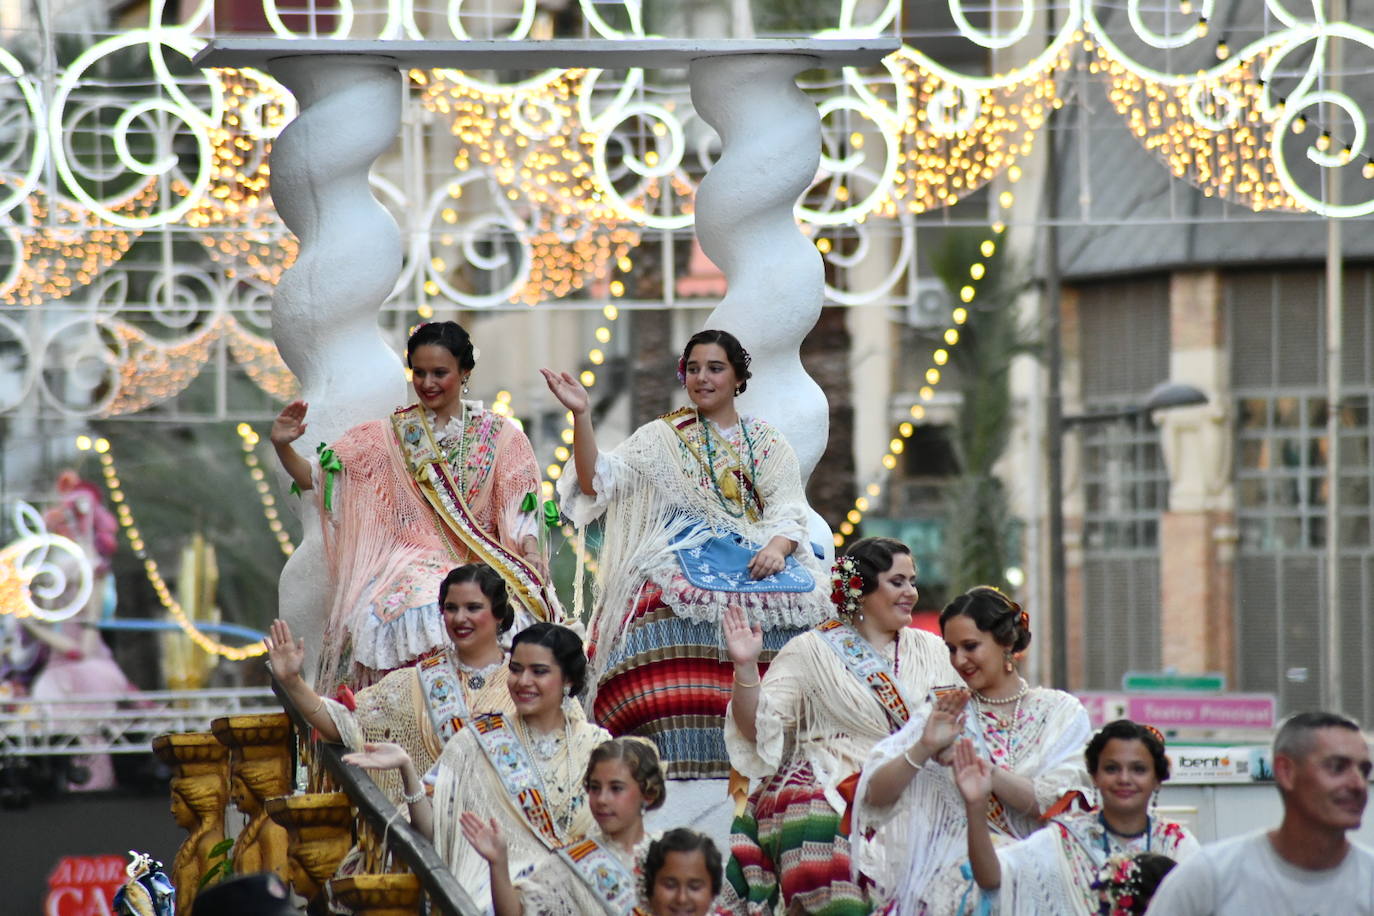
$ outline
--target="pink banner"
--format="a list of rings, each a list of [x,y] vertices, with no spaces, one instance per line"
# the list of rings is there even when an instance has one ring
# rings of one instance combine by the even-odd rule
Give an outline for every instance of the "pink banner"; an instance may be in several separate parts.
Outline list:
[[[1270,730],[1274,728],[1276,719],[1276,704],[1273,695],[1228,695],[1206,696],[1172,695],[1128,696],[1127,705],[1129,718],[1161,728],[1226,729],[1236,728]]]
[[[1206,730],[1239,729],[1272,730],[1276,723],[1276,701],[1272,695],[1258,694],[1130,694],[1103,692],[1083,692],[1078,695],[1088,712],[1093,726],[1098,727],[1116,718],[1127,718],[1162,729],[1191,729]]]

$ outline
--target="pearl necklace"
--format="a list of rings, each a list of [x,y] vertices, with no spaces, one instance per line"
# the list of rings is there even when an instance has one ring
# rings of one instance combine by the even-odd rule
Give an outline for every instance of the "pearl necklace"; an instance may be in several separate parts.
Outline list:
[[[985,706],[1004,706],[1008,704],[1014,704],[1012,714],[1009,720],[998,714],[993,715],[999,727],[1004,730],[1015,728],[1019,721],[1019,712],[1022,701],[1029,691],[1029,684],[1021,677],[1019,690],[1011,696],[997,699],[989,698],[976,691],[972,691],[973,697],[981,704]]]

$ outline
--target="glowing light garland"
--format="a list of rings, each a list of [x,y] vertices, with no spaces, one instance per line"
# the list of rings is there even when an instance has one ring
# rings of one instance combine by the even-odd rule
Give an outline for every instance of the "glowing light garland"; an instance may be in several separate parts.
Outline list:
[[[254,450],[261,439],[251,425],[245,422],[237,424],[236,431],[240,437],[244,461],[259,497],[265,519],[283,554],[288,557],[293,554],[295,547],[280,518],[275,499],[271,492],[271,486]]]
[[[145,573],[159,600],[170,616],[195,644],[205,651],[236,661],[265,654],[265,650],[260,642],[241,647],[226,646],[201,632],[189,618],[180,604],[174,597],[161,575],[156,561],[147,555],[145,543],[138,528],[119,479],[109,441],[103,438],[92,440],[82,435],[77,441],[78,449],[96,451],[107,490],[114,505],[117,519],[131,548],[142,562]]]
[[[985,260],[994,257],[1005,225],[994,224],[991,236],[980,241],[979,252],[984,261],[973,262],[968,268],[968,280],[959,290],[960,304],[951,310],[949,323],[941,333],[942,346],[933,351],[930,366],[925,369],[918,393],[919,401],[909,409],[911,421],[903,421],[895,426],[886,451],[880,459],[882,470],[864,487],[864,493],[857,497],[834,535],[834,546],[838,550],[854,532],[875,501],[880,497],[888,477],[897,467],[898,456],[904,452],[906,443],[915,432],[915,424],[926,419],[926,405],[934,399],[936,388],[943,379],[943,367],[948,363],[950,352],[961,341],[961,329],[969,317],[968,306],[977,298],[977,284],[986,274]],[[1001,193],[999,204],[1004,210],[1009,209],[1014,200],[1010,191]]]

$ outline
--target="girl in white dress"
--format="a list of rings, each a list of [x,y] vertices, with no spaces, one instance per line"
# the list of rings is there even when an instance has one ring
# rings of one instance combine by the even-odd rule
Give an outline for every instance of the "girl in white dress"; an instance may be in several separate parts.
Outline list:
[[[591,832],[544,857],[525,875],[512,881],[506,839],[497,820],[484,820],[470,813],[462,815],[462,828],[467,841],[489,862],[494,916],[591,916],[600,912],[610,916],[631,916],[639,902],[642,870],[650,840],[642,822],[645,812],[660,807],[665,799],[665,783],[656,748],[647,740],[628,737],[609,740],[596,748],[590,756],[584,782],[589,808],[596,823]]]
[[[972,876],[956,913],[996,913],[1006,916],[1038,916],[1047,912],[1069,916],[1092,916],[1100,911],[1103,884],[1109,885],[1140,870],[1136,856],[1155,853],[1180,862],[1198,849],[1198,842],[1182,825],[1150,815],[1150,805],[1156,791],[1169,774],[1169,764],[1159,732],[1127,719],[1111,722],[1093,737],[1084,755],[1101,801],[1100,808],[1061,815],[1027,839],[995,849],[987,823],[986,810],[991,788],[991,764],[978,754],[970,740],[961,739],[955,753],[956,781],[968,807],[968,852]],[[1143,912],[1146,901],[1132,893],[1129,910],[1117,899],[1121,912]]]

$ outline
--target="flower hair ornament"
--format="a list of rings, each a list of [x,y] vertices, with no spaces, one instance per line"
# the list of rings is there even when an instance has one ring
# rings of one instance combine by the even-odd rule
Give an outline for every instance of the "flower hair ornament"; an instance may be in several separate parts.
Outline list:
[[[1137,916],[1144,913],[1159,883],[1172,866],[1167,857],[1149,853],[1119,853],[1109,857],[1089,887],[1098,894],[1099,904],[1098,913],[1107,916]],[[1147,865],[1142,869],[1142,859]]]
[[[679,384],[685,387],[686,383],[685,364],[685,357],[680,357],[677,366],[676,374]]]
[[[855,558],[851,556],[842,556],[837,558],[832,569],[832,590],[831,599],[837,610],[842,616],[853,617],[859,614],[859,608],[864,581],[859,573]]]

